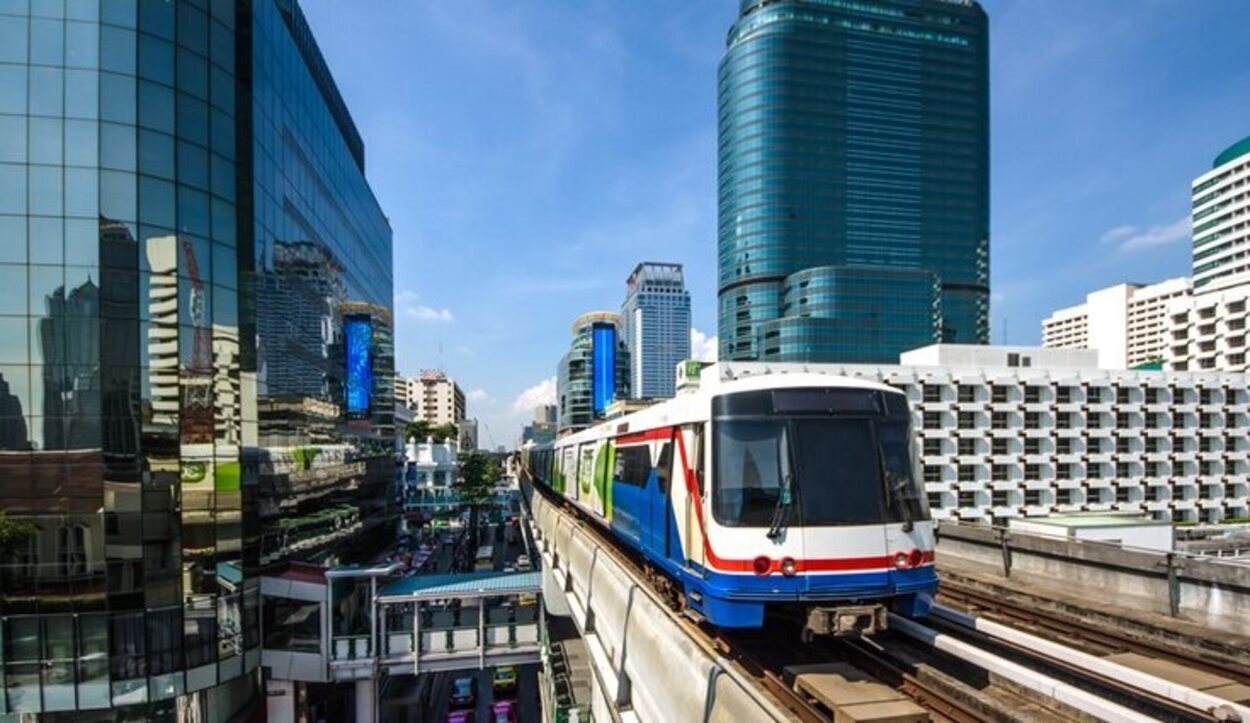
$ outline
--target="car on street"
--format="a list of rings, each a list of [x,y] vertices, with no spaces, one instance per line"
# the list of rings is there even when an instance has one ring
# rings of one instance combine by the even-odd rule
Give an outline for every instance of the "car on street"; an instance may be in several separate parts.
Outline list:
[[[477,679],[472,677],[457,678],[453,681],[450,699],[450,706],[454,709],[460,709],[471,708],[476,704],[477,696]]]
[[[515,566],[518,571],[527,571],[532,570],[532,565],[529,556],[525,554],[519,554],[516,559]]]
[[[493,703],[491,710],[491,723],[518,723],[517,707],[515,701],[509,700]]]
[[[495,668],[492,680],[492,686],[495,693],[509,693],[515,691],[517,686],[517,672],[515,667],[511,666],[503,666]]]

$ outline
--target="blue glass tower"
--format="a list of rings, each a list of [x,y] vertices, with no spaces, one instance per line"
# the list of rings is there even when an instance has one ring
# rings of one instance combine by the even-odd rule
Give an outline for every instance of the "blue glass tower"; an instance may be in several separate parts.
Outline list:
[[[561,431],[585,428],[604,416],[605,410],[611,402],[629,397],[630,353],[618,333],[621,318],[613,312],[591,312],[576,318],[572,328],[574,337],[569,351],[562,357],[557,370],[558,424]]]
[[[989,335],[988,142],[987,16],[973,0],[742,0],[740,18],[731,29],[719,73],[719,329],[721,358],[743,360],[877,362],[894,361],[902,351],[935,342],[986,343]]]

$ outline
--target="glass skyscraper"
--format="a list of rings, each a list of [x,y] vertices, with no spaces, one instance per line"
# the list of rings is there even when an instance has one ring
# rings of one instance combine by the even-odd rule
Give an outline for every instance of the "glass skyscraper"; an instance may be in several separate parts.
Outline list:
[[[584,314],[576,319],[572,328],[574,336],[570,349],[562,358],[557,369],[558,427],[560,431],[583,429],[602,417],[610,402],[628,398],[630,389],[630,353],[619,333],[621,322],[618,314],[602,311]]]
[[[936,342],[987,343],[989,334],[988,43],[986,14],[974,0],[742,0],[740,17],[730,31],[719,74],[719,335],[722,360],[893,362],[902,351]]]
[[[690,356],[690,296],[684,285],[683,266],[675,263],[644,262],[637,266],[627,279],[627,296],[621,310],[623,342],[630,352],[631,364],[631,393],[634,398],[644,399],[667,398],[675,395],[675,367]]]
[[[0,2],[0,509],[0,715],[42,713],[50,719],[131,720],[225,720],[263,705],[259,674],[261,641],[260,569],[271,537],[279,538],[277,561],[315,551],[340,524],[322,519],[319,536],[277,517],[299,519],[305,505],[338,511],[355,531],[388,514],[385,503],[357,496],[393,462],[374,448],[390,448],[392,400],[390,230],[363,177],[363,146],[294,0],[7,0]],[[347,375],[346,320],[368,324],[367,374]],[[368,384],[370,401],[356,418],[344,412],[353,384]]]

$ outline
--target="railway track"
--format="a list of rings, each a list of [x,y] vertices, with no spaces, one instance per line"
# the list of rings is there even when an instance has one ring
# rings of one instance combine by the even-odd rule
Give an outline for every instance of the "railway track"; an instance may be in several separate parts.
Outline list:
[[[1219,676],[1250,687],[1250,663],[1223,659],[1206,650],[1192,649],[1131,634],[1080,616],[1047,607],[1046,600],[1022,594],[1008,596],[980,589],[957,579],[944,578],[939,597],[964,609],[1042,635],[1055,637],[1093,654],[1100,655],[1128,652],[1179,663],[1191,669]]]
[[[738,675],[754,680],[786,714],[803,723],[821,723],[835,719],[834,711],[796,690],[788,668],[835,660],[848,663],[921,705],[933,720],[966,723],[1003,720],[1027,722],[1048,720],[1181,721],[1232,720],[1121,684],[1075,665],[1062,666],[1062,660],[1051,660],[942,623],[928,628],[900,618],[897,628],[914,627],[928,632],[908,635],[892,630],[870,640],[822,638],[803,644],[793,621],[779,620],[758,631],[725,633],[693,620],[669,607],[692,641],[733,667]],[[641,556],[610,537],[582,511],[537,486],[535,491],[573,516],[584,531],[593,536],[640,581],[648,580],[648,566]],[[669,597],[648,582],[649,591],[658,601]],[[1066,690],[1066,696],[1047,696],[1047,690]],[[1023,676],[1023,684],[1007,673]],[[940,638],[946,646],[932,642]],[[980,600],[987,606],[994,600]]]

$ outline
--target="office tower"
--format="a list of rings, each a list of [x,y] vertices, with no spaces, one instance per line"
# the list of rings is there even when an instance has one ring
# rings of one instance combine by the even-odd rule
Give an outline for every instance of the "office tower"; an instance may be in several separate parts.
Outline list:
[[[989,334],[989,148],[987,16],[975,1],[871,0],[836,2],[742,0],[740,17],[731,29],[719,72],[719,340],[722,360],[888,362],[905,350],[936,342],[987,343]]]
[[[572,328],[574,337],[569,351],[562,358],[557,369],[557,385],[558,427],[560,431],[582,429],[603,417],[608,405],[615,400],[628,398],[630,387],[630,352],[623,342],[619,331],[621,324],[620,316],[612,312],[601,311],[584,314],[576,319]]]
[[[214,721],[252,717],[264,703],[261,682],[261,561],[359,559],[380,536],[363,533],[394,516],[383,501],[393,477],[390,229],[364,178],[364,147],[295,0],[0,2],[0,460],[0,501],[10,532],[0,562],[1,716],[32,714],[111,716],[116,719]],[[337,507],[351,524],[330,526],[309,509]]]
[[[1212,169],[1195,179],[1192,184],[1193,264],[1193,283],[1196,294],[1217,280],[1226,285],[1229,276],[1239,274],[1242,278],[1250,268],[1250,229],[1244,221],[1250,210],[1250,200],[1242,190],[1250,175],[1250,137],[1246,137],[1224,150],[1215,158]]]
[[[685,288],[682,265],[673,263],[643,262],[634,269],[627,281],[627,295],[621,310],[621,328],[623,342],[630,352],[631,366],[631,393],[634,398],[647,399],[672,397],[675,392],[675,370],[677,365],[690,356],[690,294]]]

